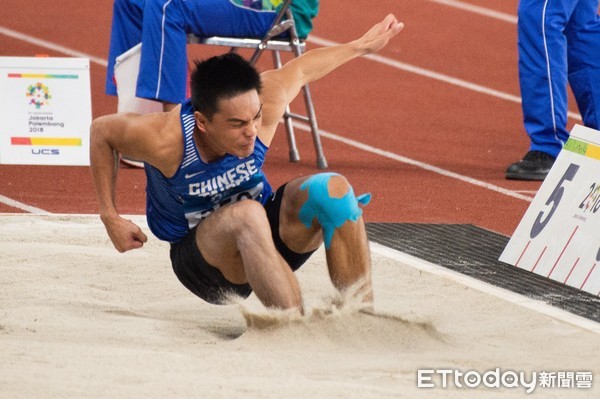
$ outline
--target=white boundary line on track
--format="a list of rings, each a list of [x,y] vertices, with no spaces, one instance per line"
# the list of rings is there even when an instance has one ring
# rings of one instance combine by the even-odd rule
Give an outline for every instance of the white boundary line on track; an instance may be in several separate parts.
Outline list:
[[[518,17],[514,15],[501,12],[491,9],[463,2],[456,0],[429,0],[429,1],[440,4],[471,12],[488,17],[495,19],[513,24],[517,24]]]
[[[50,215],[51,213],[36,207],[25,204],[2,195],[0,195],[0,203],[7,205],[14,208],[23,210],[33,214],[42,215]]]
[[[534,197],[523,195],[515,191],[513,191],[479,180],[453,172],[422,162],[365,144],[324,130],[319,127],[319,132],[321,136],[352,146],[358,149],[410,165],[445,176],[493,191],[518,199],[531,202]],[[293,122],[294,127],[310,132],[310,128],[303,124],[297,122]]]
[[[419,270],[456,282],[515,304],[549,316],[574,325],[581,328],[600,334],[600,324],[592,320],[573,314],[569,312],[552,306],[545,303],[484,282],[471,277],[424,260],[401,252],[376,243],[370,242],[370,247],[372,252],[377,254],[402,263]]]
[[[521,98],[516,96],[501,92],[444,75],[435,73],[435,71],[432,76],[429,71],[407,64],[398,63],[397,65],[392,65],[404,70],[410,72],[434,79],[442,81],[475,91],[511,101],[521,103]],[[518,17],[514,15],[501,12],[491,9],[455,0],[428,0],[435,3],[448,6],[509,23],[517,25]],[[577,121],[581,121],[582,119],[579,113],[568,111],[567,116]],[[377,62],[388,63],[383,60],[376,59]],[[369,56],[374,58],[378,57],[377,55]]]
[[[504,100],[520,104],[522,102],[521,97],[493,89],[457,78],[405,63],[375,54],[363,56],[370,60],[407,72],[449,84],[469,90]],[[329,47],[340,44],[336,42],[311,35],[307,41],[326,47]],[[581,116],[577,113],[569,111],[568,116],[574,120],[581,121]]]
[[[102,66],[107,67],[108,63],[106,59],[101,58],[66,47],[57,44],[52,42],[41,39],[1,26],[0,27],[0,34],[19,40],[45,48],[59,52],[70,56],[82,58],[89,58],[93,62]]]
[[[397,69],[473,91],[490,96],[520,104],[522,99],[518,96],[503,92],[460,79],[405,63],[375,54],[366,56],[365,58]],[[67,55],[78,57],[87,57],[93,62],[102,66],[106,67],[108,64],[107,60],[69,48],[19,32],[0,26],[0,33],[10,37],[43,47],[57,51]],[[322,46],[331,46],[339,44],[339,43],[312,35],[308,39],[308,41]],[[572,112],[568,112],[568,116],[578,121],[581,121],[581,117],[578,113]],[[445,3],[458,3],[453,1],[433,0],[429,0]]]

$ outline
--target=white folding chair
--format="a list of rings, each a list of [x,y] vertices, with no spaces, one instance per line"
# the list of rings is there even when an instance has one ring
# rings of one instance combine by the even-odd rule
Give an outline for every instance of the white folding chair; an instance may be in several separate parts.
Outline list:
[[[285,0],[272,25],[262,39],[254,38],[222,37],[217,36],[209,37],[199,37],[192,34],[188,35],[188,44],[197,44],[230,47],[230,51],[234,52],[240,48],[256,49],[250,59],[250,63],[255,64],[265,50],[272,51],[274,66],[279,69],[282,65],[280,51],[292,52],[297,58],[305,51],[305,43],[299,39],[296,29],[290,4],[293,0]],[[317,168],[326,169],[327,165],[320,139],[316,117],[309,88],[307,83],[302,89],[306,111],[306,116],[292,112],[288,104],[283,118],[289,146],[289,158],[292,163],[300,160],[295,138],[292,120],[298,120],[309,124],[313,139],[317,160]],[[289,34],[283,37],[278,36],[285,32]]]

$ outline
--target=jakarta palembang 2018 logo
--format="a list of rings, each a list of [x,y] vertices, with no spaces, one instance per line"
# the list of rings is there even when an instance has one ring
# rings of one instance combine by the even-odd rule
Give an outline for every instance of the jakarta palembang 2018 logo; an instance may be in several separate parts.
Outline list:
[[[36,110],[42,108],[40,107],[49,105],[49,101],[52,97],[49,90],[47,86],[39,82],[28,86],[26,96],[29,100],[29,104],[35,106]]]

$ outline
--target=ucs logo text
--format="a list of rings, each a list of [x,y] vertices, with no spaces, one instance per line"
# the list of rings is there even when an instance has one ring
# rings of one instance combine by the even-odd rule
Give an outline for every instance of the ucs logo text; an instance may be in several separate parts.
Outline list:
[[[31,153],[34,155],[60,155],[60,150],[56,148],[43,148],[41,149],[31,149]]]

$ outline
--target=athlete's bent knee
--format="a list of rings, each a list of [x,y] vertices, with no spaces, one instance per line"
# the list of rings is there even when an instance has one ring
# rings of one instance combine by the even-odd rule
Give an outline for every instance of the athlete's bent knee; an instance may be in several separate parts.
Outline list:
[[[366,194],[356,197],[352,187],[344,177],[335,173],[321,173],[310,177],[300,186],[300,190],[308,190],[308,198],[299,211],[299,217],[301,221],[307,228],[311,227],[315,218],[323,230],[323,235],[326,248],[330,248],[335,229],[339,228],[347,221],[357,221],[362,214],[362,210],[358,204],[366,205],[370,202],[371,194]]]
[[[268,221],[264,207],[260,202],[253,200],[243,200],[230,205],[230,212],[229,216],[231,220],[232,225],[239,229],[254,228],[263,228],[268,225]]]

